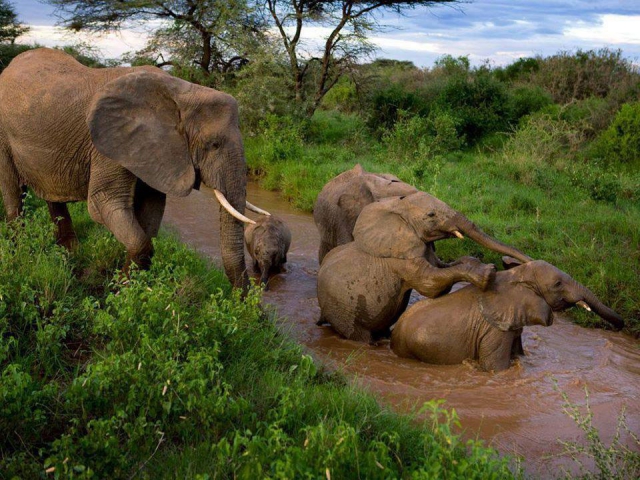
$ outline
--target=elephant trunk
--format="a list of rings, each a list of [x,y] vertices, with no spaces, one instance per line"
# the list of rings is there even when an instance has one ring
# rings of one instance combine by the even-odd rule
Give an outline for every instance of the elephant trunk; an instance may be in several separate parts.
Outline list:
[[[241,288],[246,291],[249,285],[249,281],[245,262],[244,249],[244,223],[236,218],[221,205],[220,210],[220,241],[222,262],[226,275],[234,287]],[[219,190],[234,209],[241,214],[244,214],[246,202],[246,168],[243,154],[233,154],[223,162],[223,169],[212,171],[206,168],[202,168],[202,174],[203,182],[211,188]]]
[[[624,327],[624,322],[623,318],[610,308],[605,305],[586,287],[575,282],[576,290],[583,301],[589,306],[591,310],[597,314],[603,319],[613,325],[615,329],[619,330]],[[580,300],[576,300],[576,303]]]
[[[465,217],[461,215],[456,219],[455,224],[461,232],[465,234],[471,239],[481,245],[493,251],[513,257],[524,263],[534,260],[518,250],[495,239],[488,235],[484,232],[472,222]]]

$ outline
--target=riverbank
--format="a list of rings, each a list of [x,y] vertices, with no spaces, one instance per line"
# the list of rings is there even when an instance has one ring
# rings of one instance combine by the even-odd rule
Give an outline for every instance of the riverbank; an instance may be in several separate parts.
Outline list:
[[[636,336],[640,335],[640,238],[640,178],[637,172],[616,171],[594,164],[571,163],[559,160],[552,164],[536,161],[533,156],[517,155],[494,140],[496,146],[445,155],[432,155],[413,145],[390,141],[380,142],[371,138],[359,118],[331,112],[319,112],[303,135],[302,129],[267,126],[264,135],[246,139],[247,163],[262,187],[278,191],[296,207],[304,211],[311,211],[315,199],[324,184],[336,175],[360,162],[368,171],[393,173],[403,180],[438,197],[466,215],[490,234],[536,258],[545,259],[567,272],[590,289],[625,318],[628,332]],[[500,263],[500,256],[484,250],[472,242],[439,242],[438,251],[443,258],[453,259],[463,255],[474,255],[486,262]],[[595,316],[577,311],[573,316],[579,324],[591,326],[606,326]]]
[[[71,254],[54,244],[53,229],[44,204],[29,198],[24,222],[0,225],[0,363],[2,370],[0,413],[0,470],[3,476],[29,478],[131,478],[258,478],[262,477],[383,478],[512,478],[509,461],[475,441],[464,442],[452,432],[457,417],[431,402],[424,406],[427,420],[416,423],[416,416],[396,414],[337,374],[324,371],[295,343],[276,329],[274,318],[261,312],[258,293],[251,293],[243,303],[232,291],[221,272],[166,233],[156,241],[156,257],[150,272],[135,272],[126,281],[117,274],[124,257],[121,246],[108,232],[89,219],[84,203],[72,205],[71,212],[81,245]]]

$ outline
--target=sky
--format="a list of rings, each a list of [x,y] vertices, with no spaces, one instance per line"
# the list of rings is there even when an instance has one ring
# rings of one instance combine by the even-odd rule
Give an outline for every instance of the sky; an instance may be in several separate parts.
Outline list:
[[[379,20],[389,28],[375,34],[371,39],[378,48],[377,57],[411,61],[422,67],[432,65],[436,59],[445,54],[456,56],[468,55],[474,65],[487,60],[496,65],[508,64],[518,58],[540,54],[550,55],[562,50],[610,48],[622,49],[624,56],[640,64],[640,0],[542,0],[538,1],[506,0],[478,0],[474,2],[460,4],[455,7],[443,6],[428,9],[422,8],[408,11],[404,16],[386,15]],[[21,21],[32,27],[32,31],[18,41],[35,42],[48,46],[66,45],[84,41],[98,48],[105,58],[115,58],[126,52],[143,48],[147,38],[144,27],[125,29],[120,33],[99,37],[85,37],[67,33],[57,26],[53,8],[36,0],[11,0]],[[327,32],[322,27],[307,28],[306,37],[310,45]]]

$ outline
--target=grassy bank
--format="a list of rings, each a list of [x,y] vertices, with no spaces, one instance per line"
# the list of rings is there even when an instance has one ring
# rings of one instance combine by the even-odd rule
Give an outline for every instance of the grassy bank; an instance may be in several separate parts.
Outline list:
[[[89,220],[84,204],[73,205],[72,211],[81,245],[72,255],[54,244],[52,228],[44,205],[29,199],[24,225],[0,223],[0,432],[0,478],[436,478],[512,478],[506,461],[476,442],[464,443],[450,432],[456,420],[433,403],[426,406],[428,421],[418,424],[411,416],[400,416],[380,406],[373,397],[349,386],[341,376],[322,371],[300,347],[278,332],[273,319],[259,310],[259,293],[251,293],[243,303],[231,290],[223,275],[173,238],[162,236],[157,240],[155,262],[149,272],[134,272],[127,281],[116,275],[124,256],[121,247],[109,233]]]
[[[374,140],[358,117],[319,111],[304,130],[292,124],[267,124],[263,135],[246,139],[248,163],[264,188],[279,190],[298,208],[310,211],[317,194],[325,183],[339,173],[360,163],[369,171],[394,173],[403,180],[438,197],[465,214],[490,234],[536,258],[544,259],[556,265],[590,288],[605,302],[624,316],[630,332],[640,335],[640,230],[640,175],[634,170],[613,170],[610,166],[565,160],[559,155],[556,161],[541,160],[536,149],[545,148],[545,138],[495,136],[473,150],[444,154],[435,154],[410,135]],[[499,256],[483,249],[470,241],[450,241],[438,243],[438,254],[449,259],[468,254],[499,265]],[[575,319],[584,324],[600,323],[598,316],[574,311]]]

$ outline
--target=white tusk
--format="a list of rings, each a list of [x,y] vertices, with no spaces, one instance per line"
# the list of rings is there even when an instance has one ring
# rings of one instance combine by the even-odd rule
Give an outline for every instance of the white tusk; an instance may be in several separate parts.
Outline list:
[[[587,310],[588,311],[592,311],[590,307],[587,303],[583,301],[580,301],[575,304]]]
[[[220,191],[214,188],[214,193],[217,199],[222,206],[235,218],[243,222],[244,223],[255,224],[256,222],[249,218],[243,215],[234,208]]]
[[[464,239],[463,233],[462,235],[459,231],[456,230],[452,232],[456,237],[460,239]]]
[[[268,216],[272,215],[267,211],[255,206],[248,201],[246,201],[246,207],[250,210],[256,213]]]

